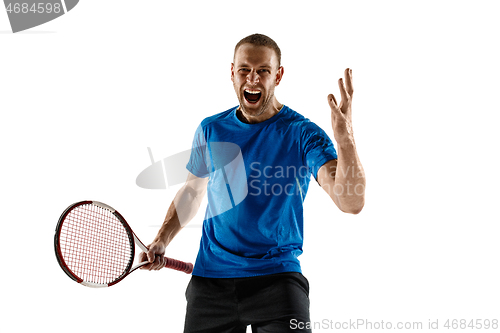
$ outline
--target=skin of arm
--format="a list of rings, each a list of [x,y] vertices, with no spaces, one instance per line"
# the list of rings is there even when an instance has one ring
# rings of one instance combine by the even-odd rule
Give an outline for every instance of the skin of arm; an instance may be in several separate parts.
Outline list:
[[[140,269],[154,270],[158,270],[164,267],[165,263],[164,254],[165,256],[165,249],[182,228],[197,214],[202,200],[206,193],[208,178],[199,178],[189,173],[187,180],[183,187],[178,191],[167,212],[164,222],[152,243],[148,246],[149,250],[147,253],[142,252],[139,257],[140,262],[149,260],[150,264],[145,265]]]
[[[328,161],[319,169],[317,177],[318,183],[328,194],[340,210],[347,213],[357,214],[362,210],[365,200],[365,191],[366,181],[363,167],[357,153],[352,127],[352,112],[351,108],[353,91],[352,80],[352,72],[349,68],[344,71],[346,79],[345,86],[342,78],[338,81],[342,99],[338,106],[333,94],[328,95],[328,100],[331,110],[332,126],[337,146],[338,159]]]

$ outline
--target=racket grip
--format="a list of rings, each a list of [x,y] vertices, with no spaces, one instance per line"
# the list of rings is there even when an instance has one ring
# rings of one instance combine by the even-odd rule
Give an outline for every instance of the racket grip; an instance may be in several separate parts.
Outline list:
[[[166,262],[165,267],[183,272],[187,274],[191,274],[193,270],[193,264],[184,262],[174,259],[166,257],[165,258]]]

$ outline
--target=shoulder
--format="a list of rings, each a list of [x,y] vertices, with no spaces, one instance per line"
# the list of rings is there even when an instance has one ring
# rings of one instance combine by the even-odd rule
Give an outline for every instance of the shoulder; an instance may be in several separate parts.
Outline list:
[[[227,110],[208,117],[202,120],[201,124],[200,122],[200,127],[204,128],[209,127],[209,126],[222,121],[230,120],[232,117],[234,112],[237,107],[233,107]]]
[[[309,133],[323,132],[323,130],[316,124],[301,114],[288,107],[287,106],[286,115],[282,119],[286,125],[296,127],[300,132],[304,134]]]

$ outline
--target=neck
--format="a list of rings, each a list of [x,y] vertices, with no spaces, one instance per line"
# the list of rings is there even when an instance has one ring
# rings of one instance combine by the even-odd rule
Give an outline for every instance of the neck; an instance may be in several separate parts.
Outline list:
[[[280,112],[284,104],[279,103],[276,98],[274,98],[272,104],[263,112],[257,115],[252,115],[245,112],[241,107],[241,104],[237,109],[236,114],[239,120],[245,123],[250,124],[254,124],[259,123],[265,121],[269,119]]]

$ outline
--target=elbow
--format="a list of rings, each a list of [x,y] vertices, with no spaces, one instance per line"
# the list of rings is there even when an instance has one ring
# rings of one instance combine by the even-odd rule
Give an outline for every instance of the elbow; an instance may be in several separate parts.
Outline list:
[[[361,206],[351,207],[348,209],[342,211],[345,213],[356,215],[359,214],[362,210],[364,205],[359,205]]]
[[[338,205],[340,210],[345,213],[356,215],[360,213],[362,210],[364,206],[364,197],[363,200],[358,201],[358,202],[346,204],[342,205],[343,204]]]

